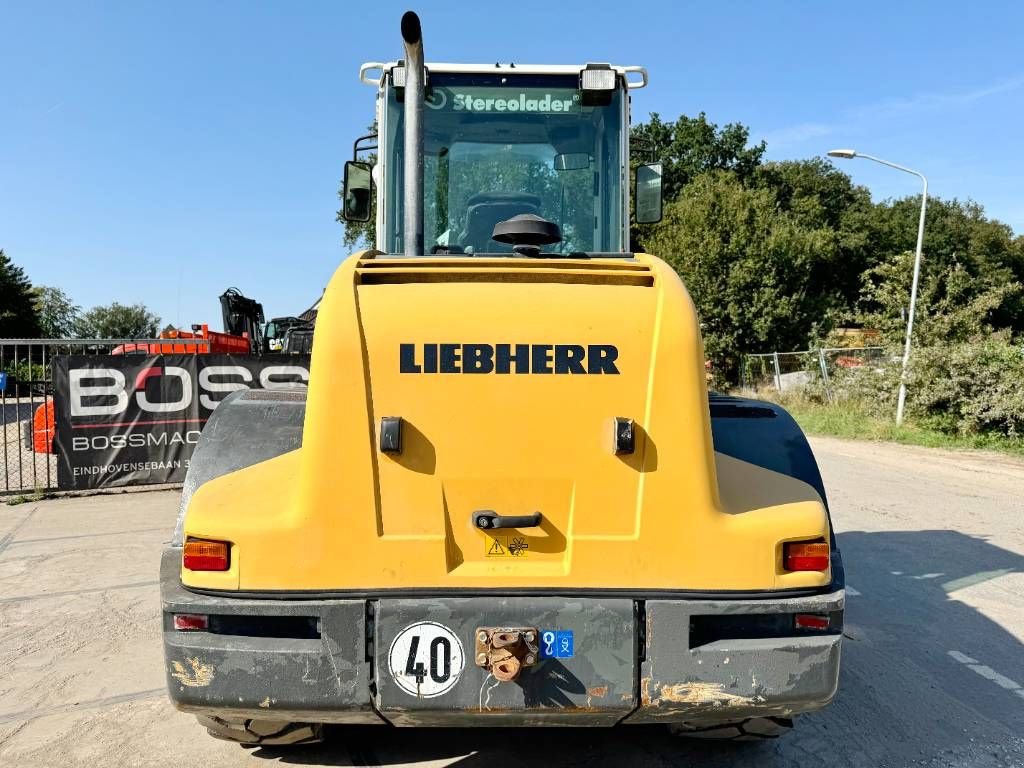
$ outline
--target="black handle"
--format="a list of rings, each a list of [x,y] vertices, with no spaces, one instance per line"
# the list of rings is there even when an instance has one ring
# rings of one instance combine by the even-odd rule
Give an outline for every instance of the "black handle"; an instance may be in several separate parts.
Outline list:
[[[513,528],[522,528],[537,527],[541,526],[542,516],[540,512],[536,512],[530,515],[515,516],[501,515],[489,510],[473,512],[473,523],[475,527],[482,529]]]

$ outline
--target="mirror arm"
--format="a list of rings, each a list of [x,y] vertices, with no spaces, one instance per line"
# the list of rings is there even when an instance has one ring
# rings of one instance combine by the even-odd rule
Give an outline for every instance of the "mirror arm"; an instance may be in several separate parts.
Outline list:
[[[358,161],[358,154],[361,152],[374,151],[378,149],[378,133],[363,135],[355,140],[353,146],[353,161]],[[365,141],[372,141],[372,145],[360,146],[360,144]]]

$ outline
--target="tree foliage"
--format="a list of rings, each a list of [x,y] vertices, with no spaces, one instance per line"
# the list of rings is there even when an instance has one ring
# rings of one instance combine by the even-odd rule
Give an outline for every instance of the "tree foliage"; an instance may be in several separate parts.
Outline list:
[[[1013,286],[1024,282],[1024,237],[1015,238],[1009,226],[985,216],[982,207],[975,202],[930,198],[927,211],[921,273],[922,292],[916,320],[922,320],[922,334],[927,326],[929,316],[952,305],[967,304],[986,293],[993,302],[992,288],[1006,288],[986,312],[983,323],[990,328],[1009,328],[1016,332],[1024,331],[1024,294]],[[865,279],[877,286],[894,277],[892,263],[915,248],[921,198],[911,197],[874,206],[872,219],[863,227],[870,232],[874,261],[863,269]],[[902,302],[884,296],[866,283],[857,306],[862,322],[881,323],[881,314],[904,316],[909,300],[912,261],[904,264],[900,286]]]
[[[914,343],[923,346],[939,346],[949,343],[969,341],[1005,328],[999,316],[1021,294],[1021,284],[1013,280],[999,279],[985,275],[973,276],[965,265],[957,261],[946,265],[929,265],[929,269],[922,268],[918,292],[918,310],[915,318]],[[882,340],[892,346],[899,346],[904,339],[911,286],[914,254],[911,250],[893,254],[864,273],[861,304],[868,308],[857,316],[860,325],[880,330]]]
[[[48,286],[38,286],[33,289],[34,301],[34,306],[40,328],[41,336],[45,338],[68,338],[73,336],[81,315],[81,307],[75,304],[67,293],[59,288]]]
[[[741,181],[747,181],[761,163],[766,147],[764,142],[749,146],[749,128],[738,123],[731,123],[720,128],[701,112],[696,118],[682,115],[673,122],[664,122],[658,113],[652,113],[648,122],[637,124],[631,130],[631,154],[634,164],[650,161],[663,162],[664,195],[666,199],[675,199],[686,185],[705,172],[713,170],[729,171]]]
[[[39,323],[36,315],[31,284],[23,270],[12,262],[10,258],[0,248],[0,338],[38,338],[40,331]]]
[[[823,279],[818,274],[828,271],[836,253],[835,235],[829,228],[802,221],[800,217],[781,211],[773,190],[746,186],[734,175],[720,170],[699,175],[666,207],[663,221],[654,227],[649,239],[650,249],[675,268],[693,297],[700,317],[707,356],[730,374],[736,372],[742,353],[762,349],[797,349],[829,308],[831,295],[808,291],[808,286]]]
[[[146,308],[143,304],[125,305],[114,301],[110,305],[93,307],[82,315],[77,325],[77,335],[83,338],[111,338],[122,339],[155,338],[160,324],[160,318]]]
[[[761,163],[766,146],[763,142],[749,147],[749,128],[737,123],[730,123],[722,128],[707,119],[702,111],[696,118],[682,115],[673,122],[664,122],[658,113],[652,113],[648,122],[635,125],[631,128],[630,143],[631,173],[635,174],[636,165],[649,162],[661,162],[663,167],[663,194],[665,202],[678,198],[684,187],[701,174],[715,170],[727,171],[743,182],[749,180]],[[647,239],[653,231],[652,226],[633,223],[630,230],[631,250],[640,251],[647,247]],[[631,199],[631,210],[635,210],[635,201]]]

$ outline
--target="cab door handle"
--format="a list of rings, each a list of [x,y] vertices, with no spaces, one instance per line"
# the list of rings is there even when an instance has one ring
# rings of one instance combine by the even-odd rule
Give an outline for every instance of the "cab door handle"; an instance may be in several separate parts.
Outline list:
[[[484,530],[502,528],[521,528],[540,527],[543,517],[539,511],[529,515],[516,516],[512,515],[500,515],[490,510],[481,510],[473,513],[472,519],[475,527]]]

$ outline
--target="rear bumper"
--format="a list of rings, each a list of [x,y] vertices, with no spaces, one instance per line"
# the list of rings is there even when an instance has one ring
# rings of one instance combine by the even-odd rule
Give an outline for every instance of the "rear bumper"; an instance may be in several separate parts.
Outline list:
[[[630,723],[675,722],[701,727],[753,717],[776,716],[785,717],[822,708],[834,699],[838,685],[845,590],[807,597],[758,600],[646,601],[647,646],[645,660],[641,663],[640,706],[629,718]],[[831,617],[829,633],[802,634],[781,631],[795,614],[813,614]]]
[[[667,600],[588,597],[457,597],[299,600],[253,599],[196,594],[182,587],[179,580],[180,549],[165,549],[161,572],[166,672],[170,698],[180,710],[223,717],[334,723],[392,723],[400,725],[612,725],[618,723],[674,722],[698,727],[762,716],[787,716],[824,707],[835,695],[838,679],[844,592],[782,599]],[[401,629],[424,619],[442,623],[460,637],[469,656],[459,682],[441,697],[420,699],[398,689],[388,668],[388,647]],[[548,660],[524,672],[515,683],[499,683],[472,662],[474,628],[496,623],[516,626],[557,627],[575,632],[574,657]],[[174,613],[194,613],[221,617],[218,632],[182,632],[173,630]],[[784,633],[796,612],[831,616],[830,634]]]
[[[182,711],[207,715],[310,722],[355,723],[383,723],[371,704],[370,664],[367,660],[365,600],[293,601],[244,599],[196,594],[182,587],[180,580],[181,548],[170,547],[164,550],[161,562],[161,593],[166,680],[171,701]],[[175,631],[173,627],[173,614],[191,614],[225,617],[224,622],[235,622],[232,634]],[[302,633],[303,626],[313,629]]]

